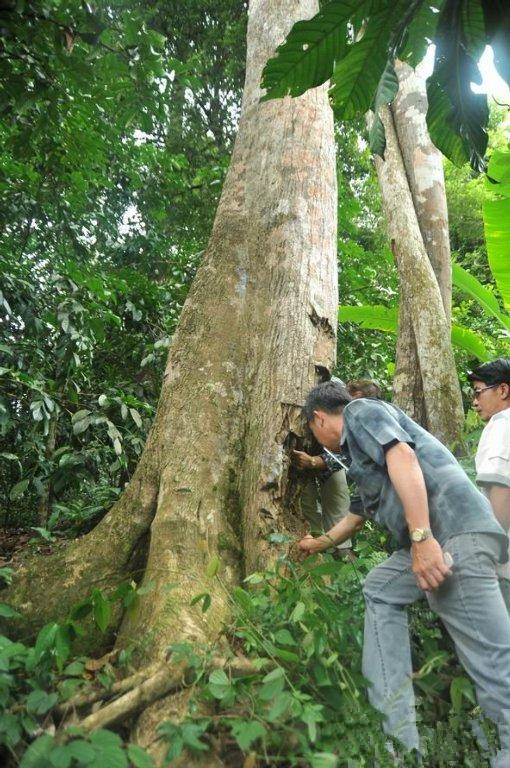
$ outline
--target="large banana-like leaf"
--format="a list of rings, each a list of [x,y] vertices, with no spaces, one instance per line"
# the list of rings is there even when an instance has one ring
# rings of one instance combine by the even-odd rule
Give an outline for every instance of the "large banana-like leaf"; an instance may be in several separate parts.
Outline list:
[[[489,289],[482,285],[479,280],[455,262],[452,266],[452,274],[453,284],[460,290],[466,293],[476,300],[484,310],[486,312],[496,317],[504,328],[510,329],[510,316],[503,313],[495,296]]]
[[[506,309],[510,311],[510,198],[506,197],[499,200],[485,201],[483,207],[483,213],[486,241],[490,267],[503,300]]]
[[[490,267],[506,309],[510,310],[510,150],[505,151],[495,151],[491,158],[488,169],[488,177],[492,181],[491,188],[497,193],[501,195],[500,199],[485,201],[483,205],[483,214],[486,242]]]
[[[435,0],[435,2],[422,2],[419,6],[408,28],[402,49],[398,54],[398,58],[408,63],[414,68],[422,61],[431,43],[433,42],[437,26],[439,15],[437,11],[440,10],[445,0]]]
[[[453,324],[451,331],[451,339],[453,345],[467,352],[482,362],[488,361],[490,356],[486,348],[482,337],[475,332],[462,326]]]
[[[388,54],[388,46],[401,4],[397,2],[371,15],[362,38],[351,46],[344,57],[337,64],[334,71],[334,84],[331,91],[335,114],[339,119],[349,120],[366,112],[370,107],[386,66]]]
[[[376,92],[373,105],[374,118],[369,131],[369,144],[373,153],[383,158],[386,144],[384,127],[379,114],[379,109],[384,105],[392,102],[398,90],[399,85],[392,60],[388,61],[379,82]]]
[[[339,322],[352,322],[359,324],[362,328],[373,329],[396,334],[398,330],[398,308],[378,305],[364,305],[360,306],[348,305],[341,305],[338,312]],[[482,337],[471,330],[458,325],[453,325],[451,333],[452,343],[483,362],[490,359]]]
[[[471,82],[479,82],[481,76],[472,54],[476,55],[485,44],[486,40],[484,23],[475,0],[466,0],[462,7],[468,4],[471,10],[459,13],[459,3],[447,0],[440,16],[436,39],[436,54],[434,70],[426,85],[429,104],[427,122],[431,139],[438,148],[458,166],[469,160],[474,169],[483,170],[488,138],[487,131],[489,113],[486,94],[476,93],[471,89]]]
[[[363,328],[379,330],[392,333],[396,333],[398,328],[398,311],[396,307],[387,307],[380,305],[340,305],[338,312],[338,317],[340,322],[353,322],[358,324]]]
[[[371,0],[363,2],[356,0],[331,0],[310,20],[299,22],[294,25],[285,42],[277,49],[276,56],[268,61],[262,74],[262,86],[267,92],[264,99],[276,98],[287,95],[298,96],[310,88],[320,85],[331,77],[335,64],[346,52],[348,36],[347,25],[352,16],[366,8],[368,12],[372,4]]]

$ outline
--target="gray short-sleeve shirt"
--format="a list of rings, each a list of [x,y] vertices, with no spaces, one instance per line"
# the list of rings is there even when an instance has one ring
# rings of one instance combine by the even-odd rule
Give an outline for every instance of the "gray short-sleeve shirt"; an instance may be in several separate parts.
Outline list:
[[[401,546],[410,547],[410,540],[402,505],[388,475],[385,455],[390,446],[403,441],[414,449],[423,473],[428,495],[430,524],[436,538],[442,544],[453,535],[470,532],[492,533],[501,538],[501,562],[506,562],[508,541],[506,534],[497,521],[487,500],[469,479],[455,458],[444,445],[395,406],[384,402],[371,399],[355,399],[343,409],[344,425],[342,437],[342,449],[351,463],[348,475],[358,487],[366,515],[390,530]]]

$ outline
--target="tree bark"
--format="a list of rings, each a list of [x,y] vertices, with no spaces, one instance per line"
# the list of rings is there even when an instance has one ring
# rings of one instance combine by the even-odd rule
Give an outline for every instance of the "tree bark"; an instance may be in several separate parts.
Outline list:
[[[392,249],[396,259],[400,280],[400,306],[399,337],[397,347],[397,367],[394,385],[395,401],[441,440],[447,444],[458,440],[462,429],[463,415],[462,403],[451,343],[450,319],[445,304],[449,294],[445,279],[446,268],[441,272],[442,293],[425,244],[438,255],[436,262],[442,264],[446,257],[445,234],[443,213],[445,207],[440,206],[435,230],[429,224],[435,215],[435,198],[441,196],[436,188],[437,177],[420,167],[410,171],[405,163],[406,155],[412,167],[415,158],[425,154],[418,140],[418,131],[409,126],[402,128],[402,146],[400,142],[393,108],[385,107],[380,112],[386,134],[385,160],[376,157],[376,165]],[[417,105],[405,91],[396,109],[400,122],[413,123],[415,113],[419,114]],[[435,178],[434,184],[429,188],[429,178]]]
[[[160,657],[175,638],[202,639],[215,636],[229,610],[228,593],[244,572],[267,564],[271,556],[265,536],[272,531],[295,530],[300,526],[288,477],[290,433],[301,432],[300,407],[309,388],[316,382],[316,370],[331,369],[334,363],[337,300],[336,259],[336,188],[333,123],[325,86],[298,98],[259,103],[262,66],[297,19],[313,15],[318,5],[312,0],[286,0],[277,4],[264,0],[250,3],[246,78],[239,131],[206,254],[186,302],[168,360],[159,411],[164,422],[161,471],[157,513],[151,527],[151,543],[144,581],[155,585],[150,600],[141,601],[136,613],[123,621],[119,643],[144,636],[146,661]],[[211,593],[212,605],[207,613],[189,605],[192,596],[202,592]],[[220,560],[220,579],[207,578],[207,566]]]
[[[391,106],[383,110],[386,135],[385,160],[375,159],[392,248],[397,264],[400,280],[399,325],[396,353],[396,369],[393,386],[395,403],[446,443],[459,443],[463,425],[462,401],[450,341],[451,295],[451,266],[447,207],[442,158],[430,139],[426,123],[427,100],[424,82],[409,65],[396,60],[395,69],[399,83],[399,90]],[[426,348],[418,342],[417,329],[421,322],[419,315],[429,293],[439,290],[444,327],[443,347],[450,346],[447,358],[441,357],[434,348]],[[413,270],[408,260],[413,258],[413,249],[407,246],[411,243],[425,253],[433,271],[426,280],[419,279],[420,269]],[[438,367],[444,368],[440,378],[448,382],[446,387],[433,385]],[[394,202],[398,196],[399,204],[407,206],[407,214]],[[391,185],[394,181],[397,185],[398,195]]]
[[[451,293],[452,289],[451,264],[447,203],[442,155],[433,144],[429,136],[426,119],[428,105],[424,80],[407,63],[396,60],[395,69],[399,83],[399,90],[391,106],[396,132],[421,233],[426,250],[439,286],[447,321],[451,319]]]
[[[259,81],[264,63],[297,20],[315,15],[318,0],[251,0],[249,14],[247,72],[239,130],[208,247],[186,301],[169,356],[154,424],[138,467],[123,497],[91,533],[48,557],[25,561],[5,599],[23,610],[32,632],[47,621],[67,616],[70,606],[87,595],[92,586],[113,586],[145,566],[144,584],[153,587],[132,615],[123,618],[118,645],[137,644],[140,666],[163,659],[169,644],[181,640],[214,640],[230,610],[230,591],[244,573],[268,564],[274,553],[265,536],[272,531],[302,531],[292,474],[288,473],[293,436],[302,432],[301,407],[308,390],[335,362],[337,304],[336,221],[337,197],[333,120],[325,85],[300,97],[260,103]],[[211,594],[211,608],[205,613],[190,600],[202,591]],[[138,730],[146,736],[154,713],[148,711]],[[144,544],[149,539],[147,558]]]

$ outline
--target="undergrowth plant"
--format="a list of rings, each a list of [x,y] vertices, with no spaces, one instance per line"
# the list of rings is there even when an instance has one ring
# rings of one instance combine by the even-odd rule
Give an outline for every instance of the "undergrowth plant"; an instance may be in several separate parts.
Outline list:
[[[184,662],[190,672],[186,682],[192,687],[187,714],[179,723],[163,722],[158,736],[166,742],[165,766],[177,758],[220,750],[225,766],[252,768],[266,766],[324,768],[365,768],[376,758],[379,768],[396,764],[388,747],[400,755],[401,765],[414,765],[417,758],[383,735],[381,715],[369,705],[360,666],[363,623],[362,582],[368,571],[387,556],[388,540],[376,529],[370,529],[358,539],[356,562],[339,561],[326,554],[295,563],[288,553],[281,555],[272,569],[252,574],[229,595],[233,616],[220,645],[227,658],[247,661],[246,671],[238,674],[212,664],[212,651],[184,643],[169,647],[169,664]],[[72,768],[80,766],[119,768],[151,768],[154,760],[137,745],[124,742],[122,725],[114,731],[102,729],[88,734],[78,727],[61,728],[67,704],[77,692],[99,686],[110,687],[115,679],[129,673],[133,650],[127,650],[98,664],[73,653],[73,642],[84,634],[83,622],[92,618],[96,628],[105,633],[111,621],[113,603],[120,601],[127,611],[145,594],[133,584],[125,584],[109,594],[96,588],[87,599],[75,607],[66,622],[45,625],[31,646],[0,635],[0,744],[8,765],[24,768]],[[452,765],[468,768],[485,768],[490,764],[476,744],[470,723],[478,718],[473,688],[458,666],[451,644],[425,603],[412,608],[410,620],[419,718],[424,748],[424,766],[436,767]],[[207,592],[194,597],[195,610],[206,612],[211,604]],[[220,562],[207,570],[211,579],[222,579]],[[269,537],[280,547],[291,542],[279,533]],[[0,603],[0,614],[12,619],[12,608]],[[13,573],[4,568],[1,575],[8,581]]]

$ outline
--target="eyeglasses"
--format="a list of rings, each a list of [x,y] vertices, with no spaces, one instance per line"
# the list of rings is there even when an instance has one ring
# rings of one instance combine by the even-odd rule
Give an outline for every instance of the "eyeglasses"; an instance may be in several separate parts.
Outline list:
[[[498,384],[494,384],[480,389],[474,389],[473,392],[473,399],[478,399],[479,396],[484,392],[498,386]]]

